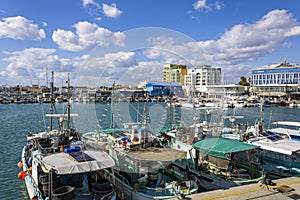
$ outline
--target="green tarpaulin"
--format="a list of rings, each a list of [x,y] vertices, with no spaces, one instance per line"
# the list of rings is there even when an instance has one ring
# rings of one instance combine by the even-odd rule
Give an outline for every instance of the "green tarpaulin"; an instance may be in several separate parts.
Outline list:
[[[193,145],[193,148],[201,152],[209,155],[212,156],[225,159],[228,159],[229,154],[232,153],[250,150],[260,148],[257,146],[235,140],[228,139],[220,137],[216,137],[218,138],[206,138],[197,142]]]

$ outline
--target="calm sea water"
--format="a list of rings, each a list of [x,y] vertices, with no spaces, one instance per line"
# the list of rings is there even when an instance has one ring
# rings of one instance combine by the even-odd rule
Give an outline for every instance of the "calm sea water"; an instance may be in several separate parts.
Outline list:
[[[44,114],[49,112],[50,104],[0,104],[0,154],[2,157],[0,164],[0,199],[11,200],[20,199],[28,199],[24,181],[17,178],[17,174],[22,170],[17,167],[17,163],[21,160],[21,152],[23,147],[26,143],[26,132],[39,132],[44,130],[49,124],[49,118],[43,118]],[[114,115],[114,119],[111,118],[111,106],[107,104],[72,104],[72,113],[76,113],[80,115],[71,122],[73,127],[82,132],[97,130],[99,127],[106,128],[110,127],[112,120],[115,125],[120,125],[125,122],[141,121],[141,116],[147,116],[146,119],[150,124],[152,128],[156,130],[170,122],[170,120],[176,121],[186,125],[190,125],[197,121],[210,120],[210,119],[218,121],[221,118],[210,118],[201,110],[197,111],[179,108],[176,108],[175,112],[170,112],[170,109],[163,103],[118,103],[113,105]],[[300,112],[300,108],[275,107],[264,108],[264,116],[267,127],[269,121],[285,120],[299,121]],[[228,115],[243,115],[245,119],[236,119],[237,123],[253,124],[256,120],[260,118],[260,108],[244,108],[242,109],[228,109],[224,111],[216,111],[215,114]],[[66,112],[66,104],[56,104],[56,113],[62,113]],[[54,119],[55,125],[57,128],[58,119]],[[229,124],[226,118],[224,123]]]

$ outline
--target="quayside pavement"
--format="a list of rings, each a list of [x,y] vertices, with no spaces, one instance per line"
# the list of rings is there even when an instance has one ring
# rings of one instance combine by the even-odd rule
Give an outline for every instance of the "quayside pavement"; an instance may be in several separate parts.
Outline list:
[[[285,178],[271,181],[277,185],[271,184],[273,185],[267,185],[260,183],[251,184],[249,185],[239,186],[224,190],[217,190],[189,195],[182,199],[203,200],[214,200],[218,199],[227,200],[283,200],[300,199],[300,177],[288,177],[290,178]]]

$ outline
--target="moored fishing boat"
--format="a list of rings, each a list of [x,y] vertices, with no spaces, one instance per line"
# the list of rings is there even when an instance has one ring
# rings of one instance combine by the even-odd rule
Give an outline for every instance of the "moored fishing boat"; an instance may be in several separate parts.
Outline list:
[[[89,148],[101,149],[105,143],[106,149],[115,161],[116,165],[113,171],[106,169],[104,176],[114,181],[114,185],[117,193],[120,199],[144,200],[157,199],[169,199],[194,193],[196,193],[198,189],[196,182],[190,179],[184,170],[172,168],[170,164],[174,160],[181,158],[186,157],[186,151],[181,151],[162,146],[155,134],[147,125],[147,121],[145,117],[143,123],[124,123],[124,129],[108,129],[100,130],[98,134],[92,133],[83,134],[84,141],[89,144]]]
[[[197,180],[199,185],[207,190],[223,189],[246,184],[255,183],[263,179],[264,175],[257,159],[255,159],[255,154],[259,147],[257,146],[248,144],[235,140],[228,139],[220,137],[212,137],[210,138],[205,138],[193,144],[193,149],[196,151],[194,156],[189,159],[182,159],[172,163],[173,165],[181,167],[183,169],[187,169],[188,173]]]
[[[300,141],[300,122],[294,121],[278,121],[271,123],[276,126],[267,130],[273,133],[281,135],[292,140],[295,140]]]
[[[132,150],[125,150],[119,147],[111,147],[110,152],[116,163],[114,170],[114,174],[109,170],[104,170],[107,176],[111,178],[115,177],[115,186],[117,193],[121,199],[143,200],[158,199],[170,199],[184,196],[198,192],[198,186],[195,181],[190,178],[186,172],[186,171],[171,165],[172,161],[182,158],[186,156],[186,152],[176,150],[169,148],[155,146],[157,147],[149,147]]]
[[[252,138],[248,140],[248,143],[259,146],[261,150],[259,151],[257,155],[262,161],[262,166],[266,171],[274,176],[283,177],[300,175],[300,142],[283,138],[280,136],[270,132],[262,132],[258,137]]]
[[[115,164],[114,160],[106,153],[100,151],[86,150],[78,132],[70,128],[70,118],[72,115],[70,112],[70,103],[68,100],[68,110],[66,114],[50,115],[50,117],[57,116],[61,117],[60,124],[60,130],[56,131],[52,131],[52,126],[49,132],[45,132],[27,135],[28,142],[24,147],[22,151],[22,161],[19,165],[23,170],[18,175],[19,178],[25,180],[28,195],[30,199],[45,200],[97,199],[115,199],[115,193],[111,184],[108,180],[101,176],[101,171],[107,168],[113,168]],[[67,117],[67,128],[64,127],[64,117]],[[70,80],[68,80],[68,89],[70,89]]]

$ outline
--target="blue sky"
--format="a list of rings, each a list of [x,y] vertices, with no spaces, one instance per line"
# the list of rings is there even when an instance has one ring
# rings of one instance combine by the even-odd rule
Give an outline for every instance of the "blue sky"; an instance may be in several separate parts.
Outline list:
[[[147,0],[110,1],[90,0],[32,0],[28,1],[20,0],[2,0],[0,4],[0,85],[35,84],[45,85],[50,79],[51,70],[55,72],[55,85],[61,85],[69,73],[74,84],[94,86],[109,85],[113,83],[135,85],[144,80],[160,81],[163,65],[167,63],[182,64],[190,66],[195,66],[206,64],[222,68],[225,83],[237,83],[242,75],[248,77],[251,69],[283,61],[285,56],[290,63],[300,64],[299,54],[300,50],[300,6],[297,0],[183,0],[165,0],[161,1]]]

